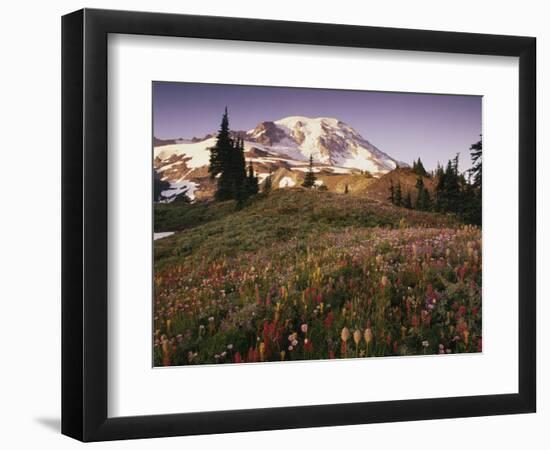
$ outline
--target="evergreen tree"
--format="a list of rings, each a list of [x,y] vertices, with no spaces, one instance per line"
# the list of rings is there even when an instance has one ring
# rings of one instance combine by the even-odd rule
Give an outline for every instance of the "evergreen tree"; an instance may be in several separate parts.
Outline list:
[[[482,168],[481,160],[482,156],[482,143],[481,138],[477,143],[470,145],[470,156],[472,160],[472,168],[463,173],[459,173],[459,154],[447,162],[445,167],[438,163],[433,175],[435,182],[435,192],[433,200],[424,184],[424,179],[419,175],[416,185],[418,192],[415,208],[421,210],[434,210],[441,213],[450,213],[454,214],[466,223],[481,225],[482,198],[481,194]],[[413,170],[417,172],[423,170],[420,159],[413,163]]]
[[[244,155],[244,141],[237,137],[234,142],[231,160],[232,160],[230,174],[232,181],[233,197],[239,202],[244,201],[250,194],[246,170],[246,163]]]
[[[461,216],[464,221],[471,224],[481,225],[482,218],[481,215],[481,194],[480,190],[475,187],[473,183],[466,183],[463,194],[463,209],[461,212]]]
[[[433,203],[429,192],[426,188],[424,191],[424,200],[425,210],[427,211],[431,211],[433,208]]]
[[[465,222],[468,223],[481,225],[481,186],[477,184],[481,179],[481,174],[476,173],[475,168],[477,162],[481,163],[481,144],[479,142],[471,146],[472,158],[474,161],[474,167],[466,172],[468,178],[463,174],[459,173],[458,167],[459,163],[459,155],[448,162],[445,170],[439,167],[437,171],[437,180],[435,202],[435,207],[436,211],[455,214]]]
[[[254,172],[252,162],[250,162],[248,168],[248,172],[246,181],[247,183],[247,187],[249,195],[254,195],[258,193],[259,191],[258,179],[254,174]]]
[[[464,216],[464,220],[470,223],[481,225],[482,223],[482,141],[481,139],[476,143],[471,145],[470,150],[470,155],[472,163],[472,167],[469,171],[469,175],[471,176],[471,183],[467,183],[467,188],[465,194],[466,196]]]
[[[420,158],[420,156],[417,161],[413,161],[413,172],[418,175],[424,177],[428,175],[427,171],[426,171]]]
[[[223,157],[222,154],[227,153],[230,146],[232,145],[229,130],[229,125],[227,108],[226,106],[222,119],[220,127],[217,136],[216,145],[210,149],[209,173],[213,178],[222,172]]]
[[[216,200],[222,200],[235,199],[239,201],[243,200],[249,195],[246,183],[246,168],[244,154],[244,144],[243,140],[238,138],[232,139],[230,134],[227,108],[226,106],[222,119],[221,125],[217,137],[216,145],[210,149],[210,158],[209,173],[212,178],[217,178],[217,189],[215,195]]]
[[[162,191],[164,191],[170,188],[170,183],[164,180],[162,180],[160,175],[153,169],[153,202],[157,202],[163,199],[162,195]]]
[[[226,106],[220,127],[217,137],[216,145],[210,149],[210,156],[209,173],[212,178],[217,177],[217,189],[215,195],[216,200],[226,200],[233,197],[232,181],[230,175],[230,161],[233,150],[233,142],[230,136],[228,114]]]
[[[447,183],[446,176],[446,172],[438,162],[438,167],[436,171],[436,176],[437,180],[435,192],[435,210],[439,212],[444,212],[447,210],[447,206],[446,187]]]
[[[462,209],[461,186],[461,177],[458,172],[458,161],[459,154],[452,160],[449,160],[444,171],[442,169],[439,175],[436,187],[435,209],[440,212],[448,212],[459,213]]]
[[[459,214],[463,211],[463,206],[462,185],[465,180],[459,173],[458,167],[459,163],[459,153],[453,159],[451,165],[452,168],[447,180],[447,191],[449,206],[449,211]]]
[[[460,153],[457,153],[455,157],[454,159],[453,157],[452,163],[453,169],[455,176],[458,176],[459,174],[459,168],[458,170],[459,162],[459,157]]]
[[[266,178],[263,185],[263,191],[264,193],[268,193],[271,191],[272,187],[272,173],[270,169],[269,175]]]
[[[173,204],[177,205],[180,204],[184,203],[189,204],[193,202],[193,200],[189,197],[188,192],[188,188],[186,188],[176,196],[173,201]]]
[[[402,206],[403,204],[403,202],[402,191],[401,186],[399,182],[396,188],[395,187],[394,196],[394,204],[397,206]]]
[[[232,147],[232,142],[230,137],[227,107],[225,109],[219,131],[217,137],[216,145],[210,149],[210,158],[208,170],[212,178],[220,175],[224,168],[223,165],[230,148]]]
[[[393,180],[390,180],[390,187],[389,189],[390,193],[388,199],[392,204],[395,204],[395,189],[393,184]]]
[[[424,208],[424,201],[423,197],[424,193],[424,189],[425,189],[423,181],[421,177],[418,177],[415,186],[417,190],[417,196],[415,206],[415,208],[419,210],[423,210]]]
[[[407,191],[407,195],[403,203],[403,206],[408,209],[412,209],[413,207],[411,195],[410,191]]]
[[[476,143],[471,145],[470,150],[470,155],[472,163],[472,167],[470,170],[473,180],[473,186],[481,190],[482,180],[482,141],[481,139]]]
[[[313,157],[314,156],[310,155],[309,163],[309,167],[308,171],[305,176],[302,185],[303,187],[310,188],[314,186],[315,185],[316,177],[313,171]]]
[[[429,192],[426,188],[424,184],[423,177],[419,176],[416,183],[416,187],[418,191],[417,195],[417,199],[415,207],[419,210],[426,211],[430,210],[432,206],[431,204],[431,200]]]

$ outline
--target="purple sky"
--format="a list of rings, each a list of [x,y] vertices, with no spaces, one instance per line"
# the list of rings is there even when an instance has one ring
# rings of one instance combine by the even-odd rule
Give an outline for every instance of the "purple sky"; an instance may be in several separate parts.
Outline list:
[[[417,94],[320,89],[268,87],[190,83],[153,82],[153,117],[154,135],[160,139],[201,137],[218,129],[223,109],[227,105],[229,112],[230,128],[236,130],[250,130],[263,121],[273,121],[287,116],[334,117],[348,124],[378,148],[394,158],[409,163],[420,156],[427,170],[433,169],[439,160],[443,165],[459,151],[461,159],[460,170],[470,168],[469,146],[478,140],[482,130],[481,117],[481,96]]]

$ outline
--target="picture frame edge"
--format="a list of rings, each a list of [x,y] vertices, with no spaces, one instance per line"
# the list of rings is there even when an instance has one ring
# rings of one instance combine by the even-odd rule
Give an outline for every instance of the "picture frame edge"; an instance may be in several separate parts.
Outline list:
[[[417,30],[206,16],[198,16],[91,9],[83,9],[62,16],[62,433],[82,441],[90,441],[218,433],[369,423],[536,412],[536,226],[536,38],[528,37]],[[107,148],[107,35],[116,33],[170,35],[177,22],[200,21],[196,36],[207,38],[221,27],[223,39],[239,38],[250,41],[271,42],[268,35],[285,38],[288,44],[296,34],[300,36],[298,44],[326,45],[329,37],[340,43],[348,41],[343,34],[383,35],[368,46],[360,39],[358,47],[393,49],[409,35],[409,51],[442,51],[442,46],[449,45],[452,53],[517,56],[520,62],[519,149],[520,204],[519,339],[519,393],[464,397],[303,406],[113,418],[107,416]],[[237,34],[227,31],[228,23],[246,24]]]

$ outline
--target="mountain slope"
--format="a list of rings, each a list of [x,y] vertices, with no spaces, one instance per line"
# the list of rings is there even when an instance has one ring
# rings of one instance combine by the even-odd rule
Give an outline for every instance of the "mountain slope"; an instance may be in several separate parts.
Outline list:
[[[456,220],[448,216],[400,208],[385,202],[381,202],[361,196],[341,195],[328,191],[309,190],[302,188],[274,189],[268,196],[261,194],[249,201],[245,208],[237,209],[233,200],[222,202],[200,202],[193,204],[182,202],[155,205],[154,220],[154,232],[161,232],[186,230],[186,233],[177,233],[169,238],[178,240],[182,243],[180,253],[196,251],[198,246],[204,247],[204,255],[229,254],[229,249],[241,241],[247,241],[247,245],[256,249],[268,247],[283,235],[287,241],[293,236],[297,236],[330,230],[334,231],[350,227],[368,227],[385,226],[397,228],[405,223],[409,226],[422,227],[439,227],[456,226]],[[164,248],[164,242],[169,242],[162,240],[155,244],[156,258],[162,255],[169,256],[174,247],[169,245]]]
[[[414,203],[416,201],[418,190],[416,186],[418,175],[408,168],[400,168],[386,174],[379,178],[373,180],[373,182],[369,187],[367,194],[369,198],[382,201],[387,201],[390,191],[390,187],[393,183],[394,186],[401,185],[402,195],[406,196],[409,192]],[[422,177],[424,185],[432,197],[435,191],[437,180],[433,177]]]
[[[246,161],[252,163],[261,184],[270,173],[278,176],[274,188],[292,187],[299,184],[308,168],[310,155],[314,159],[314,171],[318,174],[319,184],[335,184],[335,180],[327,180],[332,176],[339,176],[339,190],[346,184],[341,175],[358,175],[366,172],[376,178],[404,165],[380,150],[345,123],[333,118],[310,118],[299,116],[291,116],[272,122],[262,122],[249,132],[240,131],[233,133],[244,139]],[[213,194],[214,186],[213,180],[208,179],[209,149],[215,145],[216,137],[209,135],[204,139],[178,140],[170,144],[163,143],[154,147],[154,168],[163,180],[170,182],[171,188],[162,193],[166,201],[170,201],[186,190],[191,198],[208,198]]]
[[[299,116],[292,116],[272,122],[263,122],[247,134],[252,140],[264,144],[269,145],[272,151],[284,154],[296,160],[308,160],[311,155],[315,162],[334,166],[366,170],[373,174],[385,173],[398,167],[399,163],[378,149],[348,125],[334,118],[310,118]]]

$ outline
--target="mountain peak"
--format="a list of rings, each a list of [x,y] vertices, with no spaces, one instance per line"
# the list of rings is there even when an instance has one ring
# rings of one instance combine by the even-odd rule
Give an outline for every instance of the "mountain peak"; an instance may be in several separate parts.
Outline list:
[[[318,117],[294,116],[289,116],[278,120],[274,122],[278,125],[281,125],[290,127],[294,127],[297,123],[301,123],[302,125],[311,124],[326,124],[332,126],[337,126],[342,123],[339,119],[334,118],[330,117]]]
[[[366,170],[374,174],[382,174],[394,169],[399,165],[397,161],[387,155],[361,136],[357,131],[337,118],[323,117],[290,116],[274,121],[262,122],[246,134],[249,140],[263,145],[270,146],[270,151],[283,154],[298,160],[307,160],[311,156],[314,162],[342,167]]]

